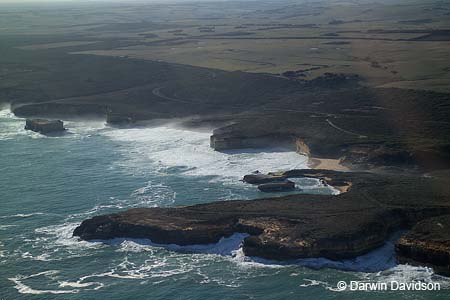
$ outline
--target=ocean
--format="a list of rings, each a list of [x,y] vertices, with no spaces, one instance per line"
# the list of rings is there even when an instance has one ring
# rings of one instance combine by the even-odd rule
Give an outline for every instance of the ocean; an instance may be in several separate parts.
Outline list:
[[[50,137],[24,130],[24,120],[16,117],[8,110],[1,110],[0,118],[0,299],[263,299],[385,299],[390,296],[399,299],[448,299],[450,292],[450,280],[433,274],[430,268],[396,264],[393,245],[395,235],[382,247],[356,259],[340,261],[332,261],[321,258],[282,262],[270,261],[244,256],[239,246],[245,234],[236,234],[215,244],[185,246],[153,244],[150,240],[135,240],[117,239],[109,241],[88,242],[72,237],[73,229],[85,219],[97,215],[115,212],[135,207],[143,207],[188,205],[222,200],[253,199],[283,194],[265,194],[239,180],[244,175],[257,170],[264,172],[306,167],[307,158],[289,150],[278,148],[215,152],[209,146],[209,131],[191,131],[173,124],[148,127],[123,129],[107,127],[102,121],[66,121],[67,132],[60,136]],[[441,291],[342,291],[337,288],[338,281],[411,282],[416,280],[439,282]],[[335,189],[324,187],[314,179],[298,179],[296,184],[302,188],[294,193],[337,194]]]

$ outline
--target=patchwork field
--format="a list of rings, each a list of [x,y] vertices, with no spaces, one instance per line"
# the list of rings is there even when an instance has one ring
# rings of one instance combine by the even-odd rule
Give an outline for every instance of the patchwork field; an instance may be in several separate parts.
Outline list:
[[[41,7],[31,10],[5,6],[4,15],[0,21],[0,35],[9,36],[13,34],[20,45],[20,49],[31,51],[57,49],[66,53],[103,55],[169,62],[232,71],[267,73],[278,75],[288,71],[297,78],[308,79],[314,78],[326,72],[355,73],[363,77],[368,85],[432,90],[444,92],[450,92],[450,5],[440,1],[399,1],[361,2],[330,1],[316,2],[237,2],[182,4],[150,4],[130,5],[87,3],[78,5],[61,3],[59,7]]]

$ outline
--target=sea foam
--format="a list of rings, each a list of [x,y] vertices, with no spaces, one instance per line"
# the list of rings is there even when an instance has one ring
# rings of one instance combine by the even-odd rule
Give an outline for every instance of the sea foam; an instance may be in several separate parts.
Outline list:
[[[10,109],[0,110],[0,119],[1,123],[0,132],[0,140],[10,140],[22,136],[27,136],[34,139],[41,138],[70,138],[75,137],[84,138],[89,137],[93,134],[96,134],[100,131],[106,128],[105,122],[100,120],[68,121],[64,121],[64,127],[67,129],[65,134],[52,136],[43,135],[39,133],[24,129],[26,119],[15,116]]]
[[[122,129],[106,130],[101,133],[120,144],[120,151],[125,158],[125,162],[121,162],[123,166],[135,171],[142,171],[156,169],[162,174],[170,173],[173,168],[185,175],[194,176],[214,176],[222,178],[240,178],[244,175],[255,171],[266,172],[287,170],[297,168],[306,168],[307,157],[300,155],[294,151],[290,151],[283,148],[247,149],[219,152],[212,149],[209,144],[210,133],[194,131],[168,126],[160,126],[162,127]]]
[[[49,294],[74,294],[80,292],[81,289],[96,290],[105,286],[101,283],[97,282],[82,282],[89,277],[86,277],[74,282],[66,281],[58,281],[57,287],[53,289],[40,289],[34,288],[24,282],[30,279],[37,277],[46,277],[51,280],[54,281],[58,279],[58,273],[61,271],[55,270],[49,270],[37,273],[25,276],[26,275],[18,275],[14,277],[7,278],[15,284],[14,288],[15,287],[19,293],[24,294],[32,294],[36,295]],[[68,287],[73,289],[64,289]]]

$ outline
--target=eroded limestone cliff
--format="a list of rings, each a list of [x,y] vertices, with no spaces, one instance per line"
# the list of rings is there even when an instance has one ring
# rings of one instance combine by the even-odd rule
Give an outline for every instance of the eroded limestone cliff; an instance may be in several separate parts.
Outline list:
[[[420,221],[432,217],[450,213],[450,191],[448,179],[428,178],[408,176],[389,176],[366,173],[347,172],[343,173],[324,170],[292,170],[284,176],[305,176],[324,180],[331,185],[351,182],[352,187],[348,192],[337,195],[293,195],[275,198],[239,201],[221,201],[191,206],[168,208],[138,208],[114,214],[99,216],[83,221],[81,225],[75,229],[74,235],[86,240],[101,239],[109,239],[118,237],[139,238],[147,238],[157,243],[172,243],[182,245],[215,243],[222,237],[227,237],[236,232],[244,232],[250,235],[243,241],[243,251],[247,255],[279,260],[316,257],[335,259],[355,257],[382,245],[390,233],[402,228],[408,228]]]

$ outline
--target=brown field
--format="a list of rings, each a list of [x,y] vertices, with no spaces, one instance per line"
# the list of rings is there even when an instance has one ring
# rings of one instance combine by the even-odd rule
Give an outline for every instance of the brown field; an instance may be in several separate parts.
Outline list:
[[[38,44],[30,45],[19,47],[17,48],[24,50],[36,50],[51,49],[68,47],[77,46],[87,45],[96,43],[96,41],[70,41],[68,42],[62,42],[43,44]]]
[[[450,72],[443,68],[450,59],[449,42],[376,41],[372,40],[367,41],[355,40],[346,45],[335,45],[325,44],[331,40],[311,40],[279,39],[250,40],[238,38],[236,39],[219,39],[200,41],[192,40],[180,45],[133,46],[121,49],[86,51],[77,53],[117,56],[126,56],[133,58],[164,61],[232,71],[241,70],[241,71],[279,74],[288,70],[305,70],[305,78],[314,78],[326,72],[349,73],[358,73],[368,80],[371,85],[387,85],[391,87],[418,88],[446,91],[450,91]]]
[[[292,3],[259,1],[257,6],[246,2],[148,4],[133,4],[125,5],[105,4],[61,5],[60,11],[42,7],[35,12],[5,7],[4,18],[0,18],[0,35],[23,37],[16,46],[20,49],[37,51],[54,50],[75,54],[89,54],[159,61],[232,71],[243,71],[278,75],[287,71],[297,71],[298,79],[312,79],[326,72],[345,73],[356,73],[363,77],[366,85],[450,92],[450,4],[439,1],[416,1],[396,0],[373,3],[363,1],[353,2],[331,1],[312,3],[306,2]]]

